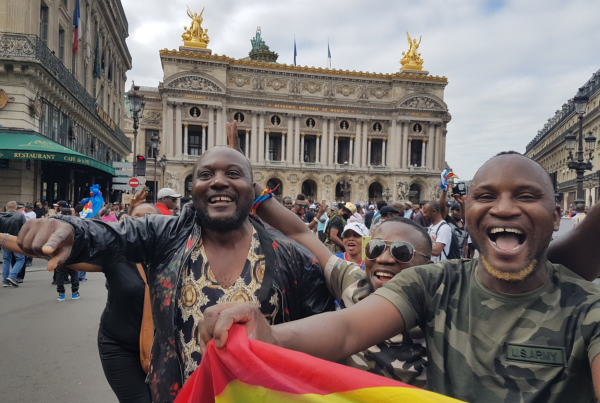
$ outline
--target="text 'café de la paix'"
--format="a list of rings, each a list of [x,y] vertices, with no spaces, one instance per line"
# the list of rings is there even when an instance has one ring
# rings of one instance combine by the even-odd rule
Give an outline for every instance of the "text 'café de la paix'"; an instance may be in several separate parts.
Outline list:
[[[408,51],[403,53],[400,71],[390,74],[295,66],[277,63],[278,55],[265,44],[259,28],[251,42],[249,57],[239,59],[211,54],[207,29],[202,27],[203,14],[188,10],[192,25],[182,35],[184,43],[178,50],[160,50],[164,79],[157,87],[140,87],[146,103],[137,138],[137,150],[148,157],[147,182],[151,188],[167,186],[186,196],[190,196],[193,166],[198,156],[212,146],[227,144],[224,127],[226,121],[237,120],[241,149],[252,162],[255,180],[272,188],[279,185],[277,199],[303,192],[312,200],[376,201],[382,198],[415,202],[436,198],[439,190],[439,174],[445,167],[446,127],[451,118],[444,100],[444,90],[448,82],[445,77],[432,76],[422,69],[423,62],[418,51],[421,39],[408,37]],[[165,155],[168,162],[164,174],[159,165],[156,171],[156,186],[151,139],[158,135],[161,142],[157,157]],[[124,131],[133,141],[133,121],[127,117]]]

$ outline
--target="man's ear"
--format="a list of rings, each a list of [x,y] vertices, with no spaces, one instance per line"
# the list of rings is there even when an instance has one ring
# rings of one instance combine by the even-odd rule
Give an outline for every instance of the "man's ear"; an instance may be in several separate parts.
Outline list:
[[[559,206],[555,206],[554,214],[554,230],[555,232],[559,230],[561,218],[561,211]]]

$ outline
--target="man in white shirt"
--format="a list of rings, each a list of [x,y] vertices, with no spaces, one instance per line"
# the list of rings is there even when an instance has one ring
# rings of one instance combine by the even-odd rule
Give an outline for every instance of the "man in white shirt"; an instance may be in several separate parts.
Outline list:
[[[450,251],[450,247],[452,238],[452,232],[450,227],[442,218],[440,213],[441,209],[440,205],[438,201],[429,201],[423,206],[422,211],[424,217],[432,223],[428,230],[428,232],[431,237],[433,243],[431,260],[435,263],[446,259]]]
[[[35,212],[33,210],[33,206],[30,204],[26,204],[22,213],[25,217],[27,221],[31,219],[35,219],[37,217]]]

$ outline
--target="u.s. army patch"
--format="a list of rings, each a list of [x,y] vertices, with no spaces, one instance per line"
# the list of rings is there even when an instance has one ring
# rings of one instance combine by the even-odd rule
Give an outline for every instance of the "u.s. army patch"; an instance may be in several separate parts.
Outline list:
[[[562,366],[566,366],[565,350],[564,347],[535,346],[506,343],[506,359],[508,360],[526,362],[547,365]]]

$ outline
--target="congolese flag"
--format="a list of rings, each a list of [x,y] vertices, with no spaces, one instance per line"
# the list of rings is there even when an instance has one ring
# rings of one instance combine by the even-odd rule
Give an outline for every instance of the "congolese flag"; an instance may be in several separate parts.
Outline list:
[[[415,403],[439,402],[443,403],[458,402],[457,400],[417,388],[363,371],[323,360],[301,353],[289,350],[247,338],[244,327],[236,325],[230,330],[226,348],[217,349],[212,340],[208,345],[200,367],[193,373],[176,398],[175,403],[215,403],[243,402],[247,403],[312,402],[327,402],[346,403],[350,402]]]

